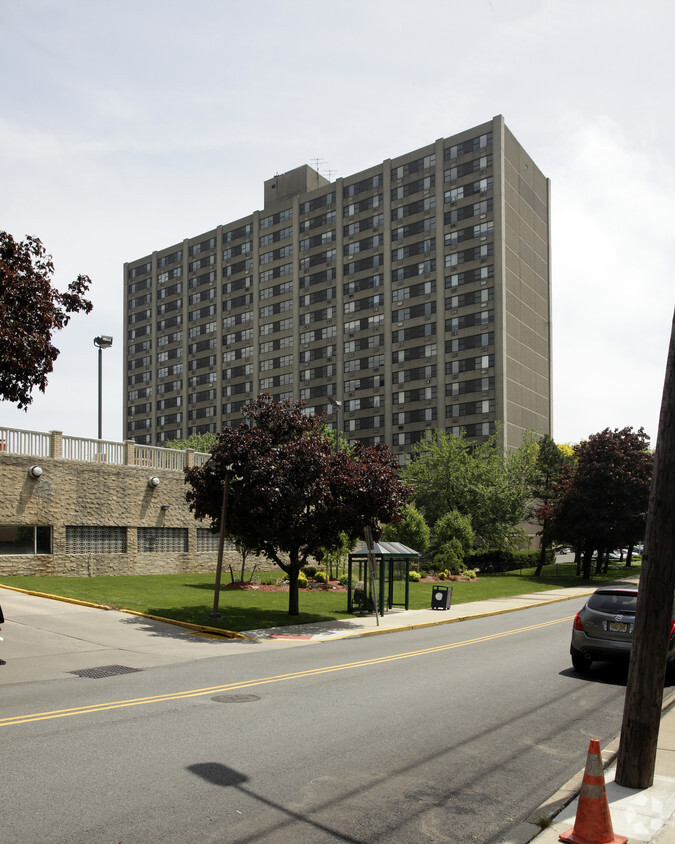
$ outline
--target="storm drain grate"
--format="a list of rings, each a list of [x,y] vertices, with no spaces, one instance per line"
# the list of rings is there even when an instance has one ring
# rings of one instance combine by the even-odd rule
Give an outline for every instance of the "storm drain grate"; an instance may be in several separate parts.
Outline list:
[[[220,695],[212,696],[211,700],[216,702],[231,703],[239,703],[252,702],[260,700],[260,697],[254,694],[224,694]]]
[[[67,672],[78,676],[97,679],[107,677],[141,671],[142,669],[133,668],[120,665],[109,665],[77,670]]]

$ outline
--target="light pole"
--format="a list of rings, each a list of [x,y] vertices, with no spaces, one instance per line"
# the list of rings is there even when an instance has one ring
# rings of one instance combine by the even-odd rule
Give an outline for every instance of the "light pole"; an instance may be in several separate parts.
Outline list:
[[[343,402],[336,399],[331,396],[328,396],[328,403],[336,410],[335,443],[335,451],[337,455],[340,450],[340,443],[339,439],[340,435],[340,412]],[[332,573],[332,563],[330,563],[328,577],[330,581]],[[336,575],[339,579],[339,560],[336,564]],[[344,415],[343,417],[343,425],[344,423]]]
[[[336,425],[335,429],[336,433],[336,447],[335,445],[336,454],[340,449],[339,437],[340,435],[340,411],[344,402],[335,399],[331,396],[328,396],[328,401],[330,405],[336,409]],[[344,423],[344,416],[343,421]]]
[[[223,493],[219,534],[219,539],[217,563],[215,584],[214,589],[214,599],[212,612],[208,615],[210,619],[220,619],[221,615],[219,609],[219,597],[224,550],[224,545],[226,530],[227,508],[228,497],[231,472],[231,465],[226,469],[223,481]]]
[[[113,343],[113,336],[102,335],[94,338],[94,345],[99,348],[98,357],[98,439],[102,440],[102,354],[103,350],[111,347]]]

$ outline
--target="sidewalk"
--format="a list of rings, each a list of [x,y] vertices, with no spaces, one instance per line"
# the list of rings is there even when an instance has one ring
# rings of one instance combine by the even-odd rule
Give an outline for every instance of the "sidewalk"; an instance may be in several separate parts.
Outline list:
[[[0,600],[5,616],[0,654],[8,663],[0,667],[0,685],[75,677],[73,670],[115,665],[144,668],[218,656],[248,654],[252,648],[283,649],[344,638],[386,634],[506,613],[562,601],[571,601],[571,614],[595,588],[560,589],[451,606],[448,610],[390,610],[381,618],[370,615],[337,621],[246,631],[241,638],[225,638],[204,628],[192,629],[134,614],[54,600],[0,587]],[[603,750],[608,797],[614,833],[627,836],[629,843],[675,844],[675,691],[665,700],[658,742],[654,786],[643,790],[624,789],[614,783],[614,762],[618,746],[618,738]],[[583,769],[498,844],[555,844],[560,834],[574,826]],[[580,748],[579,755],[585,764],[587,748]],[[542,822],[553,823],[542,831]]]
[[[608,765],[605,770],[605,781],[612,825],[615,835],[627,836],[629,844],[648,841],[652,844],[675,844],[675,692],[671,692],[665,699],[660,725],[657,749],[654,782],[648,789],[631,789],[617,785],[614,780],[619,738],[602,750],[603,762]],[[554,844],[559,841],[559,836],[574,827],[583,774],[582,770],[507,836],[498,844],[525,844],[533,840],[537,844]],[[553,825],[539,832],[538,820],[551,818]]]

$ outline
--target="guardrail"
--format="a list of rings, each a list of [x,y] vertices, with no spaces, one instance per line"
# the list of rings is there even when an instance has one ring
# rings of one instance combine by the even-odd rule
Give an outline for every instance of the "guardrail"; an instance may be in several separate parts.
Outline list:
[[[0,455],[20,455],[43,458],[48,457],[90,463],[104,463],[110,465],[129,465],[155,469],[164,469],[180,471],[189,466],[201,466],[210,458],[210,454],[196,452],[190,449],[182,450],[135,444],[133,441],[119,442],[68,436],[58,431],[47,433],[0,427]]]

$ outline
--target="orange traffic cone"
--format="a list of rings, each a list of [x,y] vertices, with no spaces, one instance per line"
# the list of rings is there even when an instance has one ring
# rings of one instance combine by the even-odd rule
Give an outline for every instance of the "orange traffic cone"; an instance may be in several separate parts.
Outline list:
[[[592,739],[590,743],[574,827],[559,836],[559,840],[573,844],[627,844],[627,837],[614,834],[610,815],[601,756],[599,739]]]

